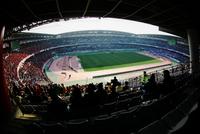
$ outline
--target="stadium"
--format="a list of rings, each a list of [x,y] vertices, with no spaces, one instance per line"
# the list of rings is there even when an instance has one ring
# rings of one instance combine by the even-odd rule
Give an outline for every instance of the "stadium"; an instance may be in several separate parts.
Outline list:
[[[18,85],[22,84],[29,88],[32,86],[36,88],[36,85],[44,86],[55,84],[59,86],[59,84],[69,87],[74,85],[85,86],[92,84],[98,85],[101,82],[106,87],[108,82],[117,77],[123,87],[127,81],[133,91],[138,89],[142,86],[141,77],[144,71],[148,72],[148,75],[155,73],[157,82],[162,81],[162,71],[167,69],[171,71],[173,77],[187,77],[187,64],[189,60],[189,55],[187,42],[182,38],[173,36],[159,35],[139,35],[116,31],[90,30],[92,31],[83,31],[66,33],[52,36],[43,34],[25,33],[15,34],[12,38],[16,40],[11,42],[9,50],[13,52],[5,56],[5,64],[7,68],[8,81],[17,86]],[[44,118],[41,112],[45,112],[47,109],[47,103],[43,102],[45,100],[33,100],[30,98],[22,98],[20,104],[20,111],[24,114],[36,113],[38,119],[41,115]],[[76,118],[76,114],[81,117],[84,117],[86,110],[85,112],[82,108],[77,111],[69,112],[73,115],[71,119]],[[137,100],[132,100],[133,106],[141,102],[140,95],[141,93],[140,90],[133,94]],[[123,103],[121,108],[125,108],[130,102]],[[125,93],[121,91],[121,94],[129,95],[133,92]],[[119,109],[118,104],[115,110]],[[66,98],[69,93],[65,93]],[[172,72],[176,69],[176,73]],[[71,89],[65,92],[70,92]],[[30,108],[34,106],[36,108]],[[180,66],[182,64],[185,66]],[[9,70],[14,70],[10,72]],[[101,109],[102,111],[106,109]]]
[[[13,58],[16,55],[29,55],[26,57],[22,57],[21,61],[19,61],[19,66],[15,65],[17,68],[17,79],[26,83],[32,82],[32,84],[39,83],[47,84],[49,82],[58,83],[62,83],[66,85],[81,84],[87,84],[91,82],[106,82],[110,80],[115,76],[120,75],[119,78],[124,81],[142,74],[141,72],[149,69],[154,70],[158,70],[158,68],[170,67],[170,65],[174,65],[180,63],[187,63],[189,59],[188,56],[188,47],[183,39],[171,36],[151,35],[137,35],[114,31],[84,31],[80,32],[74,32],[57,35],[53,37],[40,39],[43,35],[37,35],[38,39],[31,40],[31,42],[27,44],[28,38],[25,40],[18,40],[23,44],[18,43],[19,47],[15,41],[12,48],[17,49],[17,54],[13,53]],[[25,36],[29,33],[24,33],[21,35],[14,35],[17,36]],[[35,71],[39,71],[37,75],[34,76]],[[21,37],[13,37],[16,39]],[[28,36],[34,36],[33,34]],[[31,78],[26,78],[31,76]]]
[[[151,0],[144,1],[134,0],[110,0],[94,1],[90,0],[82,1],[72,1],[69,3],[63,0],[41,0],[40,2],[34,1],[21,0],[21,1],[13,1],[11,6],[8,0],[0,7],[2,14],[0,15],[3,19],[0,24],[1,31],[0,42],[1,47],[0,58],[0,104],[1,126],[0,133],[15,134],[52,134],[56,133],[77,134],[81,133],[94,134],[105,134],[109,133],[118,134],[181,134],[194,132],[199,132],[198,122],[200,118],[199,113],[200,64],[199,55],[200,53],[198,23],[195,12],[200,8],[195,8],[191,11],[185,11],[190,7],[195,7],[195,2],[191,4],[183,2],[181,7],[179,1],[175,0],[171,2],[163,0],[162,2]],[[98,20],[103,20],[112,17],[124,20],[135,20],[159,26],[159,30],[174,34],[172,35],[150,34],[143,33],[143,34],[132,33],[124,31],[126,24],[120,25],[122,29],[120,30],[92,28],[88,30],[78,30],[67,32],[54,34],[42,33],[32,33],[28,30],[44,24],[56,23],[60,21],[68,22],[80,19],[89,19],[96,16]],[[69,26],[61,29],[69,29],[74,24],[70,24]]]

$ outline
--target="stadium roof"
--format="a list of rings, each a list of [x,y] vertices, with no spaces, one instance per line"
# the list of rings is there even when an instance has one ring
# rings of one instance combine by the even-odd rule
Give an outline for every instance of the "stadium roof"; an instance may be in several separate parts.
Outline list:
[[[59,19],[66,19],[77,17],[110,17],[128,19],[148,23],[159,26],[161,30],[167,31],[178,35],[185,36],[185,29],[197,27],[199,26],[198,14],[200,11],[199,5],[197,0],[189,0],[185,1],[179,0],[2,0],[0,6],[0,14],[1,20],[0,25],[6,25],[7,34],[12,31],[19,31],[32,28],[32,27],[47,23],[54,21],[59,21]]]

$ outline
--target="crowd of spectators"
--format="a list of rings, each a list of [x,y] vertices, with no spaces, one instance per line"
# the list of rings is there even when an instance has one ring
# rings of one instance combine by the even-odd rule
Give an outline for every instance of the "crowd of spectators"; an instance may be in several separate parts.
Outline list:
[[[175,78],[170,75],[171,71],[165,70],[161,73],[163,73],[163,80],[158,83],[155,76],[158,75],[154,73],[150,74],[143,73],[147,80],[143,81],[141,80],[145,77],[140,77],[141,81],[141,87],[132,87],[127,80],[124,84],[115,77],[109,82],[104,85],[103,83],[95,83],[97,84],[92,83],[84,85],[78,85],[78,84],[70,86],[65,86],[62,84],[57,84],[41,85],[36,84],[32,85],[31,84],[23,85],[17,85],[14,83],[12,83],[11,92],[12,96],[16,101],[20,105],[48,105],[47,112],[48,118],[59,119],[67,117],[63,119],[67,119],[68,112],[72,112],[74,113],[87,110],[91,112],[96,110],[102,105],[108,103],[117,102],[121,93],[127,92],[135,94],[137,96],[139,95],[143,101],[153,100],[154,99],[158,99],[174,91],[176,86],[175,85]]]
[[[20,62],[22,60],[27,56],[28,56],[27,54],[23,53],[6,53],[3,55],[3,59],[4,71],[6,81],[9,83],[12,81],[16,81],[18,80],[17,75],[17,66]]]

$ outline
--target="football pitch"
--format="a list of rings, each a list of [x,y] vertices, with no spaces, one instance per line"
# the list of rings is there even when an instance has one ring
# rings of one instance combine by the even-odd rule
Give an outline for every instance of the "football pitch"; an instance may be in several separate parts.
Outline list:
[[[160,60],[141,54],[134,52],[124,52],[118,51],[116,52],[106,52],[86,53],[76,54],[76,55],[80,60],[80,62],[84,71],[95,71],[109,69],[125,67],[140,65],[147,64],[156,63],[160,62]]]

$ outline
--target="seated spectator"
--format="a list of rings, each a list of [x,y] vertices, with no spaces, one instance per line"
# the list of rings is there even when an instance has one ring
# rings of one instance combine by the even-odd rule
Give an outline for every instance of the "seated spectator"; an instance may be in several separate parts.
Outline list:
[[[148,80],[148,82],[144,84],[143,91],[144,89],[144,95],[143,96],[145,100],[149,100],[154,99],[159,97],[159,94],[157,84],[155,80],[155,74],[152,74]]]
[[[127,81],[125,81],[125,85],[123,87],[123,91],[126,91],[130,89],[129,84],[129,82]]]
[[[175,83],[174,79],[170,76],[170,72],[168,70],[164,70],[163,73],[164,77],[163,81],[161,85],[161,89],[159,90],[161,90],[161,94],[164,95],[168,95],[166,94],[173,92],[171,91],[175,90]]]
[[[107,82],[105,86],[105,89],[108,94],[111,93],[111,87],[112,87],[111,83]]]
[[[96,88],[94,84],[89,84],[87,88],[86,87],[86,92],[83,98],[84,103],[86,107],[92,107],[96,105],[97,104],[97,100],[95,92],[94,92]]]
[[[71,92],[69,100],[70,102],[70,109],[71,111],[75,111],[79,109],[81,106],[82,108],[82,96],[81,91],[77,86],[73,85],[72,88],[72,94]]]
[[[108,94],[107,94],[106,90],[103,89],[103,83],[99,83],[97,86],[96,96],[97,98],[98,104],[102,104],[106,103],[108,98]]]
[[[113,86],[111,87],[111,91],[109,95],[109,102],[117,101],[116,100],[118,96],[118,93],[116,92],[116,88],[117,87]]]
[[[123,88],[120,82],[119,83],[116,87],[116,91],[117,93],[123,91]]]
[[[118,79],[117,79],[115,75],[114,79],[111,80],[112,85],[116,87],[119,83]]]
[[[48,108],[48,119],[53,120],[62,120],[67,119],[67,112],[68,112],[67,108],[67,104],[63,101],[55,94],[51,94],[51,99],[53,100],[49,103]]]

